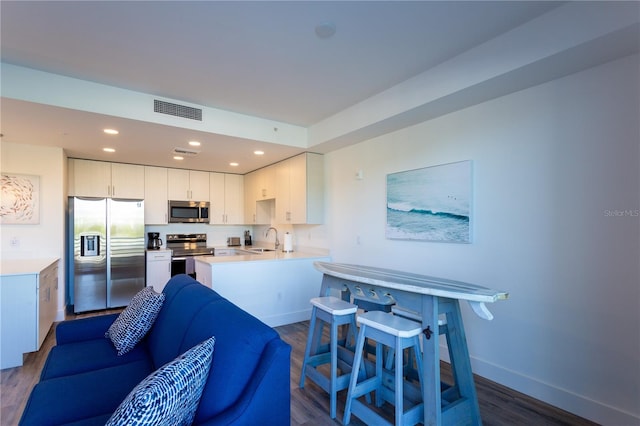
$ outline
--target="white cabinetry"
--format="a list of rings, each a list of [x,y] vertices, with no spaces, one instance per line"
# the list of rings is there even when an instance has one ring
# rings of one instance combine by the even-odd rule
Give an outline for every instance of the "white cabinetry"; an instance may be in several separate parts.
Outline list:
[[[6,261],[2,263],[2,273],[0,277],[0,368],[9,368],[23,365],[23,353],[38,351],[54,321],[57,313],[58,275],[58,260],[34,260]]]
[[[172,250],[148,250],[146,253],[146,286],[152,286],[157,293],[161,292],[171,277],[171,262]]]
[[[252,172],[256,174],[256,184],[254,188],[254,192],[256,201],[272,199],[275,198],[275,190],[276,168],[273,166],[269,166],[262,169]]]
[[[241,175],[218,173],[210,173],[210,198],[212,214],[210,216],[211,224],[244,224],[244,177]]]
[[[324,171],[323,158],[320,154],[305,153],[276,164],[276,223],[299,224],[319,224],[323,222],[324,199],[323,189]]]
[[[145,224],[166,225],[168,222],[168,173],[167,168],[146,166],[144,169],[145,194],[144,192]]]
[[[169,200],[194,201],[209,201],[209,172],[175,169],[168,169],[168,194]]]
[[[144,181],[144,166],[128,164],[103,162],[99,161],[75,159],[69,159],[69,183],[70,187],[69,196],[106,197],[128,199],[143,199],[145,194]]]
[[[270,207],[268,203],[272,203],[274,199],[266,200],[258,199],[258,194],[263,192],[258,189],[260,186],[260,176],[256,171],[248,174],[244,175],[244,223],[249,224],[270,224]]]

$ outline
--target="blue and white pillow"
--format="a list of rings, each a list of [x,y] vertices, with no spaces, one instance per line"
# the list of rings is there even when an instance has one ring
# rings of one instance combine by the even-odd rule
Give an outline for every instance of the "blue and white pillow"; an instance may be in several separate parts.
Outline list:
[[[149,425],[160,426],[191,425],[193,421],[210,370],[215,341],[215,337],[211,337],[186,352],[149,375],[134,388],[120,405],[105,426],[124,426]]]
[[[152,287],[146,287],[135,295],[129,304],[116,319],[105,334],[105,337],[110,338],[117,351],[118,355],[123,355],[133,349],[138,342],[145,336],[152,326],[156,319],[165,299],[164,293],[156,293]]]

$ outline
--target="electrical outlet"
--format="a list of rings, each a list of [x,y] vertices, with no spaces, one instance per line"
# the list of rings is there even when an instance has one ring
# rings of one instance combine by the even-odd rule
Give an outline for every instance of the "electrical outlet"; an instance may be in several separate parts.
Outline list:
[[[10,246],[14,248],[18,248],[20,246],[20,242],[18,238],[16,237],[12,237],[10,241]]]

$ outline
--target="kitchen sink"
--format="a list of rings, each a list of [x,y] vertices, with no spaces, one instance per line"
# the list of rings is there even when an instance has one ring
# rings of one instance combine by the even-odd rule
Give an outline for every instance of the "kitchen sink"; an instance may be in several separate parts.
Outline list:
[[[258,253],[271,252],[275,251],[275,249],[267,248],[251,248],[249,249],[244,249],[246,250],[254,253]]]

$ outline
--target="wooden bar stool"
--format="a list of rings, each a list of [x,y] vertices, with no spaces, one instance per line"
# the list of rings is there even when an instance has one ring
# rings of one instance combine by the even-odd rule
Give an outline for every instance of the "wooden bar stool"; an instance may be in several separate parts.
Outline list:
[[[370,338],[376,341],[375,376],[368,378],[358,383],[359,375],[352,375],[349,385],[343,422],[346,426],[350,421],[350,417],[352,413],[368,424],[383,425],[390,425],[387,421],[369,407],[356,398],[376,390],[376,404],[379,408],[385,400],[395,405],[395,425],[413,425],[422,422],[424,417],[424,408],[420,387],[405,381],[402,367],[404,349],[411,348],[414,352],[418,365],[422,365],[419,337],[422,331],[421,324],[392,314],[379,311],[370,311],[358,316],[357,321],[360,325],[360,329],[356,343],[353,369],[359,369],[363,362],[363,350],[365,339]],[[383,368],[384,355],[383,350],[383,344],[395,352],[395,366],[399,366],[392,372]],[[408,410],[404,410],[405,401],[411,405]],[[418,368],[419,378],[422,383],[422,370]]]
[[[405,376],[415,379],[418,379],[418,369],[420,369],[420,364],[415,363],[415,359],[413,351],[407,351],[406,353],[404,369]],[[415,321],[422,324],[422,316],[417,312],[400,306],[394,305],[390,311],[395,315]],[[449,344],[449,338],[447,328],[447,323],[445,318],[438,319],[439,335],[445,335],[447,340],[447,344]],[[391,349],[387,355],[386,365],[388,369],[392,368],[395,356],[393,351]]]
[[[337,392],[348,387],[349,381],[351,375],[353,355],[352,350],[355,339],[357,306],[333,296],[312,298],[310,301],[313,306],[304,358],[302,365],[299,387],[303,389],[306,376],[311,379],[330,395],[330,415],[332,419],[336,417],[336,408]],[[330,339],[328,344],[321,345],[324,323],[330,324]],[[349,325],[345,339],[341,339],[338,335],[338,326]],[[330,373],[329,378],[321,372],[316,367],[330,363]],[[342,375],[337,375],[338,366],[340,368]],[[339,357],[339,352],[345,352],[344,356]]]

